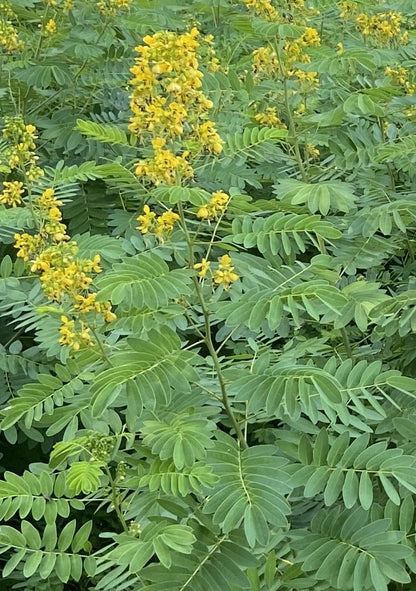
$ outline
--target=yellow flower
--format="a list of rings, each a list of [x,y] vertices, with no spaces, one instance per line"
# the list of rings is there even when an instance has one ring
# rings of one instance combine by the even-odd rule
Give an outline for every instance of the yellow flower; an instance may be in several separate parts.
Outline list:
[[[212,57],[209,63],[209,67],[210,71],[216,72],[216,71],[220,70],[221,66],[219,59],[216,57]]]
[[[154,232],[157,239],[163,242],[164,238],[165,238],[170,234],[173,229],[175,223],[180,219],[179,215],[173,212],[169,209],[156,219],[155,227]]]
[[[155,156],[138,161],[134,172],[138,176],[144,176],[153,184],[178,184],[182,181],[192,178],[194,173],[190,159],[203,150],[217,154],[221,152],[223,143],[212,121],[207,120],[208,110],[213,107],[213,102],[205,96],[201,89],[203,74],[199,69],[198,50],[200,43],[198,30],[194,28],[182,35],[169,31],[163,31],[143,37],[143,44],[136,47],[137,56],[132,69],[130,107],[133,114],[129,122],[129,130],[141,140],[151,140]],[[209,43],[213,41],[208,37],[205,42]],[[189,151],[182,151],[186,145]]]
[[[308,153],[312,158],[316,159],[320,156],[320,152],[313,144],[309,143],[306,145],[306,149]]]
[[[341,9],[340,18],[345,19],[343,18],[351,17],[357,14],[359,7],[358,3],[352,0],[346,0],[339,3],[339,8]]]
[[[134,172],[138,176],[145,176],[157,186],[163,182],[170,185],[177,184],[181,178],[185,180],[192,177],[194,172],[187,159],[190,153],[186,151],[179,156],[175,155],[169,150],[165,150],[161,149],[156,152],[154,158],[151,158],[139,161]]]
[[[194,264],[193,268],[197,270],[199,269],[199,273],[198,274],[201,278],[205,278],[205,277],[207,273],[210,268],[210,262],[205,258],[204,257],[200,263],[198,263]]]
[[[74,328],[75,324],[74,320],[69,320],[67,316],[63,315],[61,317],[61,326],[59,331],[61,335],[59,342],[63,345],[71,346],[74,344],[75,332]],[[79,349],[79,343],[77,347]]]
[[[119,10],[128,10],[133,0],[100,0],[96,4],[101,12],[106,15],[111,16],[116,15]]]
[[[276,109],[273,107],[267,107],[264,112],[257,113],[254,117],[256,121],[257,121],[261,124],[266,125],[272,127],[277,127],[275,126],[286,128],[285,124],[281,121],[277,115]]]
[[[278,14],[276,10],[273,6],[270,0],[244,0],[247,7],[253,11],[256,16],[262,17],[266,20],[271,21],[278,21]]]
[[[19,181],[13,181],[9,182],[5,181],[3,183],[3,190],[0,194],[0,203],[10,206],[15,207],[22,204],[21,196],[24,192],[23,183]]]
[[[344,52],[344,47],[342,42],[339,42],[337,45],[337,52],[335,52],[339,55],[343,54]]]
[[[163,138],[157,138],[159,137],[152,139],[152,145],[154,150],[156,151],[162,149],[165,145],[166,144],[166,140]]]
[[[48,21],[44,27],[43,31],[45,34],[54,35],[57,31],[57,26],[55,20],[51,18]]]
[[[199,140],[203,149],[217,154],[221,152],[224,143],[215,129],[215,124],[211,121],[206,121],[201,124],[194,127],[195,135]]]
[[[277,54],[269,47],[260,47],[252,53],[253,58],[253,62],[252,69],[256,75],[267,76],[271,76],[279,71],[279,62],[277,58]]]
[[[18,248],[17,257],[21,258],[25,261],[29,261],[33,256],[41,251],[45,244],[43,238],[39,234],[31,235],[27,233],[21,234],[14,234],[15,243],[14,245],[17,250]]]
[[[63,315],[61,317],[61,326],[59,331],[61,335],[59,340],[60,344],[71,347],[75,350],[79,350],[81,345],[93,346],[94,344],[91,338],[90,330],[84,322],[80,321],[80,331],[75,330],[75,320],[69,320],[67,316]]]
[[[201,206],[198,211],[197,213],[197,217],[201,219],[208,219],[210,216],[210,212],[208,207],[206,206]]]
[[[219,260],[218,270],[215,270],[213,276],[215,284],[219,286],[222,285],[227,291],[230,287],[231,283],[235,282],[239,277],[234,271],[234,267],[232,265],[231,257],[228,255],[223,255]]]
[[[73,307],[78,310],[82,314],[96,309],[96,293],[91,293],[86,296],[79,294],[75,296],[76,303]]]
[[[10,21],[2,18],[0,21],[0,44],[7,52],[11,53],[17,51],[21,51],[24,47],[24,42],[18,39],[18,32],[16,28],[12,25]],[[14,13],[11,14],[14,15]]]
[[[313,28],[309,27],[307,27],[304,33],[299,40],[299,41],[302,45],[309,46],[315,46],[315,47],[320,45],[320,37],[317,30]]]
[[[401,26],[403,18],[402,14],[394,11],[388,11],[390,12],[376,14],[370,17],[365,13],[360,13],[355,20],[357,28],[363,35],[373,39],[377,45],[388,45],[390,41],[395,39],[399,43],[406,43],[408,38],[405,32],[401,33]]]
[[[149,207],[146,203],[143,208],[143,214],[138,216],[136,220],[140,222],[140,225],[136,228],[143,234],[148,233],[153,226],[156,215],[154,212],[151,212]]]
[[[301,103],[298,108],[298,109],[294,111],[294,114],[297,116],[302,116],[306,111],[306,107],[304,103]]]
[[[197,213],[197,217],[200,219],[210,219],[216,217],[221,214],[225,212],[228,204],[230,200],[230,196],[222,191],[218,191],[213,193],[211,199],[209,203],[200,207]]]

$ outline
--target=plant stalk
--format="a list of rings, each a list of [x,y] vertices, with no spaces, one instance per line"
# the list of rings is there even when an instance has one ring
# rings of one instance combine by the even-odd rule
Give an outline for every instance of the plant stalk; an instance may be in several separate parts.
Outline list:
[[[195,288],[200,304],[204,319],[204,323],[205,331],[204,340],[212,359],[217,376],[220,388],[222,401],[225,411],[229,418],[236,433],[239,442],[242,449],[247,449],[248,447],[245,437],[231,407],[226,390],[225,381],[222,372],[217,353],[212,340],[212,335],[210,321],[210,315],[205,303],[200,284],[197,277],[193,277]],[[189,257],[189,265],[192,269],[195,259],[193,249],[193,243],[186,224],[182,203],[178,202],[178,211],[180,216],[182,229],[183,229],[188,247]]]

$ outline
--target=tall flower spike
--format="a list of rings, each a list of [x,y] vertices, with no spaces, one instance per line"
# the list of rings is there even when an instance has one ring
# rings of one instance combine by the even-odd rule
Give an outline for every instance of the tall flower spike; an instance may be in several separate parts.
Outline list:
[[[191,178],[193,174],[192,160],[200,152],[221,153],[223,143],[215,128],[215,124],[208,119],[208,112],[214,104],[201,91],[203,73],[199,70],[198,49],[200,45],[198,29],[194,28],[183,35],[168,31],[163,31],[143,37],[143,44],[135,48],[138,54],[131,70],[133,76],[131,80],[132,91],[130,105],[133,115],[130,119],[129,130],[136,135],[140,141],[151,141],[154,152],[153,156],[139,161],[135,170],[136,175],[145,177],[155,185],[163,183],[172,185]]]

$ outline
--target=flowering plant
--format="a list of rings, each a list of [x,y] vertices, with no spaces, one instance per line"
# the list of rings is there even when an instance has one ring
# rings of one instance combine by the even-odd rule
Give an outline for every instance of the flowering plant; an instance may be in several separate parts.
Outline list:
[[[159,0],[11,0],[0,4],[0,57],[6,80],[1,88],[0,191],[0,421],[0,548],[4,589],[92,590],[252,591],[362,591],[410,589],[416,572],[415,519],[415,310],[414,261],[416,212],[413,183],[416,140],[413,9],[409,3],[283,0],[193,0],[185,4]]]

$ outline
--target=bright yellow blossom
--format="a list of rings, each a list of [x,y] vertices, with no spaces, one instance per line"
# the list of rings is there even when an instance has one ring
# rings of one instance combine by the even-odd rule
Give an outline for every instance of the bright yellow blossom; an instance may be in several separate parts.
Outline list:
[[[21,196],[24,192],[23,183],[19,181],[13,181],[9,182],[4,180],[3,185],[3,190],[0,194],[0,203],[13,207],[15,207],[22,204]]]
[[[63,345],[69,346],[76,350],[80,349],[81,345],[91,346],[95,345],[91,338],[89,327],[84,322],[80,321],[80,331],[75,329],[75,320],[69,320],[67,316],[63,315],[61,317],[60,337],[59,342]]]
[[[7,10],[3,10],[3,14],[0,15],[0,49],[3,49],[9,53],[20,51],[24,48],[24,43],[21,39],[20,41],[18,31],[9,18],[13,18],[15,16],[13,11],[11,9]]]
[[[285,124],[281,121],[277,114],[276,108],[272,107],[267,107],[264,112],[257,113],[254,117],[256,121],[263,125],[266,125],[270,127],[279,127],[286,128]]]
[[[157,239],[162,242],[168,237],[178,220],[180,219],[178,214],[169,209],[159,216],[150,210],[149,205],[144,205],[143,210],[144,213],[136,219],[141,223],[137,228],[142,234],[153,233]]]
[[[178,214],[174,213],[171,209],[169,209],[156,219],[154,230],[155,237],[160,241],[163,242],[164,239],[169,236],[176,222],[180,219]]]
[[[37,165],[38,158],[35,153],[36,128],[32,125],[25,125],[21,116],[15,117],[5,117],[5,125],[2,132],[3,137],[7,140],[8,145],[4,151],[8,166],[12,169],[20,169],[24,171],[29,181],[35,180],[43,176],[44,172]]]
[[[200,271],[199,272],[198,274],[200,278],[205,278],[207,273],[210,268],[210,263],[206,258],[202,258],[202,262],[194,264],[193,268]]]
[[[374,40],[376,44],[381,46],[388,45],[394,40],[401,44],[407,43],[407,38],[406,31],[402,33],[401,28],[403,17],[400,12],[389,11],[384,13],[380,13],[370,16],[365,13],[361,13],[357,16],[355,21],[358,29],[362,34]]]
[[[247,8],[252,9],[254,15],[262,17],[266,20],[271,21],[278,21],[278,15],[277,11],[270,1],[271,0],[244,0],[245,4]]]
[[[131,69],[132,76],[131,83],[132,89],[130,104],[133,115],[130,119],[129,130],[136,135],[140,141],[150,140],[155,154],[138,162],[135,169],[135,175],[144,177],[153,184],[178,184],[193,177],[192,159],[202,150],[217,154],[221,152],[223,143],[215,128],[215,124],[208,120],[208,110],[213,107],[212,101],[205,96],[201,89],[203,75],[199,68],[198,49],[202,41],[211,45],[212,39],[208,36],[200,41],[199,31],[195,28],[181,35],[171,31],[163,31],[143,37],[143,44],[136,47],[137,56],[134,65]]]
[[[45,25],[43,29],[43,33],[48,35],[52,35],[56,34],[57,30],[57,26],[55,20],[51,18],[48,21]]]
[[[108,16],[112,16],[116,15],[118,11],[123,10],[128,10],[133,0],[101,0],[96,3],[98,8],[103,14]]]
[[[279,71],[279,62],[277,58],[277,54],[269,47],[260,47],[252,52],[253,59],[253,63],[252,68],[254,73],[258,76],[266,77],[271,76]]]
[[[143,214],[138,216],[136,220],[140,222],[140,225],[136,228],[143,234],[148,233],[153,226],[156,215],[154,212],[151,212],[149,207],[146,203],[143,208]]]
[[[226,254],[220,257],[219,261],[218,270],[215,270],[213,275],[214,283],[219,286],[222,285],[227,291],[230,287],[231,283],[235,282],[239,277],[234,271],[234,266],[232,266],[232,261],[230,256]]]
[[[312,143],[308,143],[306,146],[306,150],[309,155],[313,158],[316,159],[320,156],[320,152]]]
[[[197,217],[201,219],[211,219],[217,217],[226,211],[227,206],[230,200],[230,196],[222,191],[218,191],[213,193],[211,199],[209,203],[200,207],[197,213]]]
[[[315,47],[320,45],[320,37],[317,30],[313,28],[309,27],[307,27],[305,31],[298,41],[300,43],[305,46],[313,46]]]

